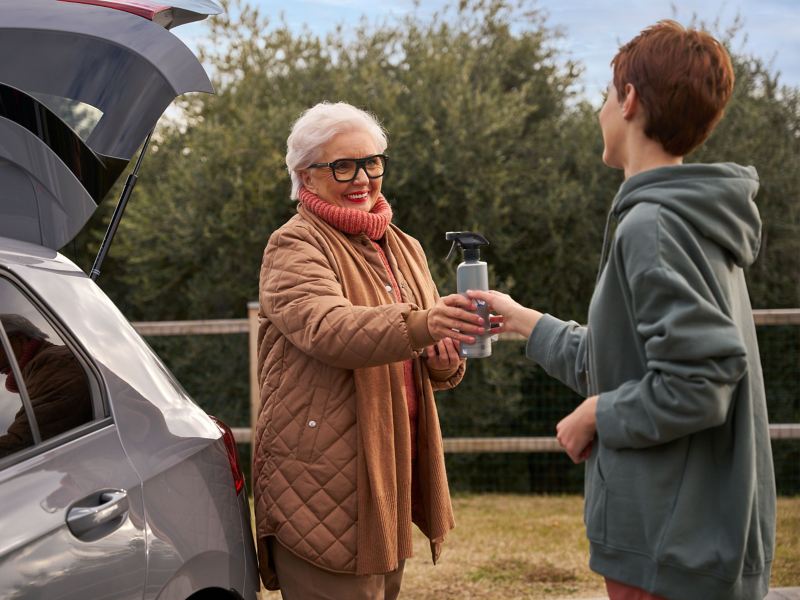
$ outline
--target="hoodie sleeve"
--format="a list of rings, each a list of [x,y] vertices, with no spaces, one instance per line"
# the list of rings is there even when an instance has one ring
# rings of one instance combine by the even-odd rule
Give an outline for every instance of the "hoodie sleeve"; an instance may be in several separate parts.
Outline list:
[[[746,371],[746,351],[735,324],[721,309],[706,287],[688,283],[696,278],[690,273],[683,275],[671,264],[646,269],[632,280],[631,288],[636,329],[642,341],[648,372],[639,380],[627,381],[616,389],[601,394],[597,406],[597,431],[601,443],[611,448],[643,448],[660,444],[706,429],[721,425],[726,421],[736,385]],[[684,264],[683,269],[694,268]]]
[[[565,322],[545,313],[534,328],[526,344],[526,356],[539,364],[551,376],[557,379],[584,397],[588,394],[587,357],[587,328],[573,321]]]
[[[364,368],[412,358],[416,355],[415,341],[410,328],[409,317],[415,312],[424,321],[428,311],[420,311],[408,303],[396,303],[371,307],[354,305],[347,299],[326,255],[314,242],[313,236],[303,228],[296,227],[278,231],[271,237],[266,249],[261,271],[259,296],[262,312],[291,343],[304,352],[329,365],[347,369]]]

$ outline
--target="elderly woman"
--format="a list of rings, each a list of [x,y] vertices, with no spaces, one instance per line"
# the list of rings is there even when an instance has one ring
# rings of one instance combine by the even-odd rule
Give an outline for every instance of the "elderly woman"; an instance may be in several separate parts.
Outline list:
[[[472,302],[456,294],[439,299],[420,244],[391,223],[392,209],[380,192],[387,161],[385,133],[372,116],[350,105],[322,103],[306,111],[294,125],[288,140],[286,161],[292,180],[292,197],[299,200],[298,213],[272,234],[265,250],[260,277],[259,379],[262,405],[256,429],[254,463],[254,494],[261,573],[267,589],[281,589],[284,599],[390,599],[398,596],[405,558],[412,556],[412,520],[429,539],[434,562],[447,533],[454,525],[445,470],[441,435],[433,392],[458,385],[466,368],[459,356],[459,343],[475,341],[469,334],[483,331]]]

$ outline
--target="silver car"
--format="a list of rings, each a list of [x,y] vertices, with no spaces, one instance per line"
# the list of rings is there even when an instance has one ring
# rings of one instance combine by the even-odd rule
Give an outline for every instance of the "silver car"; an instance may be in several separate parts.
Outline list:
[[[198,407],[96,283],[57,251],[76,235],[111,188],[170,102],[180,93],[213,90],[198,60],[167,28],[218,12],[218,6],[205,0],[1,0],[0,19],[0,599],[255,599],[258,581],[247,494],[231,430]]]

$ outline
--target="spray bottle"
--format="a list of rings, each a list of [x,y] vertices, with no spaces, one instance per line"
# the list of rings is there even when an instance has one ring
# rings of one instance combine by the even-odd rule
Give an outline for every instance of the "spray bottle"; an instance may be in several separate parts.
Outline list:
[[[457,266],[457,292],[465,295],[467,290],[489,290],[487,263],[480,260],[480,248],[489,244],[488,240],[478,233],[470,232],[446,232],[446,240],[454,242],[446,259],[450,259],[457,244],[462,251],[464,260]],[[472,344],[461,344],[460,349],[461,355],[468,358],[483,358],[491,355],[491,338],[489,318],[490,314],[489,307],[484,301],[476,301],[478,308],[476,313],[483,318],[485,334],[475,336],[477,341]]]

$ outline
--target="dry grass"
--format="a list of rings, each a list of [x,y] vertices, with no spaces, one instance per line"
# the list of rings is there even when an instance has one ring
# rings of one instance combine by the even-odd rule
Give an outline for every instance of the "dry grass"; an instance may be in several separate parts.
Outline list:
[[[440,563],[433,567],[424,537],[419,533],[415,539],[416,556],[407,562],[403,585],[403,598],[417,600],[452,599],[534,599],[570,597],[574,598],[600,596],[604,590],[603,580],[587,568],[588,545],[583,530],[581,497],[569,496],[468,495],[455,497],[454,504],[457,526],[448,539]]]
[[[532,600],[604,597],[603,579],[588,569],[588,543],[585,538],[582,519],[582,498],[578,496],[532,496],[483,494],[458,496],[453,499],[457,526],[449,537],[439,564],[432,566],[426,540],[415,528],[415,556],[407,562],[401,597],[405,600]],[[778,504],[778,539],[771,583],[773,587],[800,586],[800,498],[780,498]],[[263,595],[264,600],[276,600],[281,597],[276,593]]]
[[[787,587],[800,586],[800,497],[792,498],[778,498],[778,514],[776,549],[771,582],[772,587]]]

